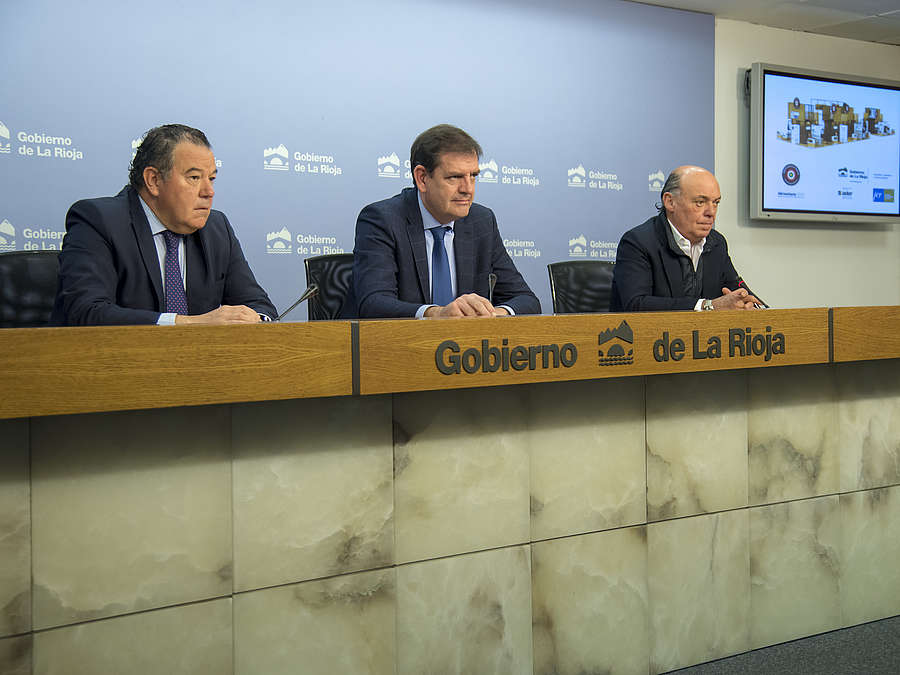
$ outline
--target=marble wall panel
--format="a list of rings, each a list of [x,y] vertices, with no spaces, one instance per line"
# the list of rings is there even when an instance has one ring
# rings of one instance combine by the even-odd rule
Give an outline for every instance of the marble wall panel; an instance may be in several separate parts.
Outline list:
[[[649,667],[649,626],[647,580],[647,538],[645,525],[536,543],[532,545],[532,582],[534,675],[580,675],[585,673],[634,674],[646,675]]]
[[[529,497],[530,454],[527,423],[522,412],[527,410],[528,387],[490,387],[481,389],[442,391],[394,395],[395,542],[397,562],[407,562],[452,554],[527,542],[530,536]]]
[[[900,360],[881,360],[875,361],[836,365],[839,398],[840,460],[840,491],[845,492],[900,484]]]
[[[682,374],[648,377],[646,385],[647,446],[647,487],[648,519],[652,521],[746,506],[748,493],[747,454],[747,372],[727,372]]]
[[[29,466],[29,436],[27,419],[0,420],[0,637],[25,632],[31,630],[31,532]]]
[[[753,649],[839,628],[841,624],[839,586],[840,564],[839,556],[840,538],[839,496],[835,495],[750,509],[751,597],[750,632]]]
[[[395,664],[395,618],[396,598],[395,569],[388,569],[340,576],[328,579],[240,594],[235,597],[234,619],[235,629],[235,672],[239,675],[272,675],[302,673],[306,675],[348,673],[364,673],[372,675],[393,675]]]
[[[33,639],[32,634],[12,637],[0,638],[0,672],[4,675],[32,675],[32,649]]]
[[[528,546],[519,546],[400,566],[397,570],[397,675],[492,673],[496,675],[532,675],[531,588],[530,551]]]
[[[227,675],[233,672],[232,616],[232,599],[225,598],[212,601],[180,606],[69,626],[34,634],[34,675],[96,675],[100,673],[127,673],[131,675]]]
[[[747,509],[649,524],[648,529],[648,576],[651,642],[651,673],[663,672],[745,651],[749,648],[748,616],[750,607],[749,534]]]
[[[749,454],[749,500],[755,505],[835,493],[839,486],[839,457],[836,391],[833,368],[827,365],[758,369],[749,372],[749,403],[748,420]]]
[[[643,522],[646,518],[646,482],[643,378],[618,379],[542,384],[528,387],[528,408],[524,416],[530,432],[531,458],[531,538],[535,540],[625,526]]]
[[[234,527],[235,589],[240,591],[388,565],[393,561],[393,508],[391,406],[390,396],[293,400],[234,406]]]
[[[32,420],[33,606],[35,628],[41,628],[229,594],[232,589],[230,410],[226,407],[199,407],[43,418]]]
[[[900,487],[886,488],[840,495],[841,529],[841,553],[842,569],[840,589],[843,626],[848,626],[892,616],[900,615]]]

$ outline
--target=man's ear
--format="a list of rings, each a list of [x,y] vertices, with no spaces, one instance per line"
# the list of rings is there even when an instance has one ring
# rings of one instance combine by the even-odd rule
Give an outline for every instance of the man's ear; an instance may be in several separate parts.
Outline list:
[[[153,196],[158,198],[160,190],[160,185],[163,179],[161,172],[156,167],[148,166],[143,171],[143,178],[147,191]]]
[[[663,194],[662,199],[663,206],[666,211],[672,211],[674,206],[674,197],[671,193],[667,192]]]
[[[425,181],[425,177],[428,173],[423,165],[419,164],[413,170],[413,176],[416,186],[420,192],[426,192]]]

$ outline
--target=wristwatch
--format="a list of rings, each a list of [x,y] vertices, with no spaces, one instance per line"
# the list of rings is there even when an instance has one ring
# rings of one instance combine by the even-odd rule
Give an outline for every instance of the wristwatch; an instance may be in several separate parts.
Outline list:
[[[710,311],[714,309],[713,305],[712,300],[708,299],[704,299],[701,306],[701,310],[704,311]]]

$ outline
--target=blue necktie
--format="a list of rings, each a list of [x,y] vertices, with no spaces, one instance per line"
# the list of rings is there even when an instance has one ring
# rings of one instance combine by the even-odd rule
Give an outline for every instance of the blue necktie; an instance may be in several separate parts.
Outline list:
[[[453,301],[449,262],[444,242],[444,236],[449,227],[444,225],[430,228],[434,242],[432,253],[432,269],[431,273],[432,295],[432,303],[442,306],[446,305]]]
[[[163,233],[165,239],[166,251],[164,266],[165,272],[165,292],[166,300],[165,311],[183,315],[187,315],[188,311],[186,295],[182,279],[178,256],[178,246],[182,236],[166,229]]]

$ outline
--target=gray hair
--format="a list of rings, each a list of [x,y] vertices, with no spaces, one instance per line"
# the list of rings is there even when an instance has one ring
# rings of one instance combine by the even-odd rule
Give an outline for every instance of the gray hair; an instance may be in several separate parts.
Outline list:
[[[665,214],[665,209],[663,195],[668,192],[676,196],[680,195],[681,191],[681,183],[683,172],[680,172],[676,169],[669,174],[660,192],[660,203],[658,207],[661,214]]]

